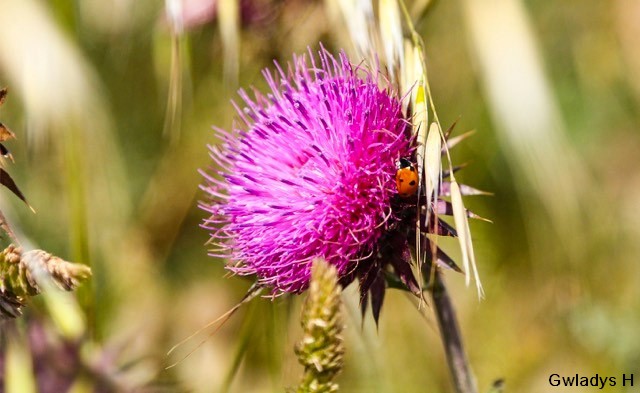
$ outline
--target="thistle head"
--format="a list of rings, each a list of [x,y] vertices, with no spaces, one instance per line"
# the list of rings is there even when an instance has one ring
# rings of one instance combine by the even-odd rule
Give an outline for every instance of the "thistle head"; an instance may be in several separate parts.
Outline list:
[[[397,159],[412,154],[408,125],[401,108],[401,101],[396,92],[388,88],[375,70],[351,64],[344,53],[336,59],[323,49],[319,53],[295,58],[286,72],[276,64],[277,74],[265,71],[264,75],[271,90],[266,96],[256,91],[253,97],[243,91],[239,92],[246,106],[238,111],[242,123],[235,126],[231,132],[217,130],[224,140],[222,148],[210,147],[211,157],[221,172],[204,174],[208,182],[202,188],[212,197],[200,206],[211,214],[203,226],[211,230],[211,242],[218,247],[211,255],[229,258],[229,270],[240,275],[255,275],[259,283],[272,288],[274,294],[302,292],[308,286],[312,259],[320,256],[336,268],[340,277],[347,277],[359,263],[377,254],[379,241],[398,219],[392,208],[392,200],[397,197],[395,176]]]
[[[245,105],[237,108],[240,121],[230,132],[216,129],[224,141],[221,147],[210,146],[210,155],[217,169],[203,172],[207,183],[201,187],[211,197],[200,206],[210,214],[203,226],[211,231],[211,243],[216,246],[211,255],[228,259],[228,269],[237,274],[256,277],[258,286],[271,288],[273,295],[303,292],[309,285],[311,261],[320,256],[336,269],[342,287],[359,280],[363,312],[370,301],[377,322],[387,286],[406,289],[421,297],[421,281],[429,282],[435,265],[462,271],[431,239],[437,235],[462,237],[464,268],[473,267],[476,274],[466,217],[476,217],[461,205],[461,196],[476,193],[475,189],[459,186],[453,177],[454,167],[445,172],[440,164],[441,155],[465,136],[447,141],[450,132],[442,133],[438,124],[426,132],[426,92],[421,88],[422,99],[403,110],[402,99],[378,70],[350,63],[343,52],[336,59],[323,49],[316,55],[296,57],[286,71],[276,63],[277,73],[263,72],[271,91],[265,95],[257,91],[252,96],[241,90],[240,95]],[[459,232],[438,216],[453,215]],[[421,270],[422,278],[415,278],[412,265]]]

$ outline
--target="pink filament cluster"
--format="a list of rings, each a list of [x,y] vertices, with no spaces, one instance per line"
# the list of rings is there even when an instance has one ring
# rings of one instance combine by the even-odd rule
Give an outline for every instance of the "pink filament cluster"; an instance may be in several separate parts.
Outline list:
[[[273,294],[302,292],[308,286],[311,260],[319,256],[336,266],[340,274],[345,274],[377,250],[377,242],[395,219],[390,206],[391,199],[397,193],[394,177],[398,158],[410,154],[410,141],[406,134],[407,123],[403,116],[399,96],[379,87],[378,75],[358,66],[352,65],[343,53],[337,60],[322,49],[317,64],[313,56],[295,57],[287,73],[278,66],[276,76],[265,70],[264,75],[272,91],[265,96],[256,91],[254,99],[241,89],[240,94],[247,107],[238,111],[244,125],[234,127],[233,132],[216,129],[226,142],[221,148],[210,146],[210,155],[219,171],[215,174],[203,173],[207,182],[202,188],[211,198],[200,206],[212,215],[203,225],[211,231],[211,243],[217,246],[211,255],[230,259],[228,269],[240,275],[256,275],[259,284],[273,288]]]

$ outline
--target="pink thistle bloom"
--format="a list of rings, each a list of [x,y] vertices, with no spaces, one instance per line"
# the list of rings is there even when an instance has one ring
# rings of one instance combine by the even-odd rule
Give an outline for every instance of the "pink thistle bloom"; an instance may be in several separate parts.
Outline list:
[[[221,148],[210,146],[210,155],[219,172],[217,176],[205,173],[206,183],[202,188],[211,198],[200,206],[212,215],[202,225],[211,231],[211,242],[217,246],[210,255],[230,259],[229,269],[236,274],[256,276],[259,285],[271,287],[274,295],[302,292],[309,284],[311,261],[319,255],[336,267],[344,282],[353,280],[355,270],[362,270],[363,263],[372,263],[379,252],[381,239],[399,218],[392,208],[392,200],[398,196],[395,180],[397,159],[411,155],[412,145],[408,123],[402,112],[400,98],[397,93],[380,87],[383,82],[375,71],[351,64],[343,52],[337,60],[322,48],[317,59],[312,55],[295,58],[287,73],[276,64],[277,73],[263,72],[271,90],[266,96],[256,91],[253,99],[242,89],[240,95],[247,107],[237,111],[243,124],[234,126],[232,132],[216,129],[225,141]]]

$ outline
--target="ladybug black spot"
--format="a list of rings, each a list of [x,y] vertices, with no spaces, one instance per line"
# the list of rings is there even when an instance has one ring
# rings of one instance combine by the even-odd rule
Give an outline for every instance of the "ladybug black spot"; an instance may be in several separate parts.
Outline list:
[[[404,181],[404,179],[401,178],[397,180],[400,182],[401,183],[405,182]]]
[[[415,179],[414,181],[413,179],[409,184],[412,186],[414,186],[416,183]]]

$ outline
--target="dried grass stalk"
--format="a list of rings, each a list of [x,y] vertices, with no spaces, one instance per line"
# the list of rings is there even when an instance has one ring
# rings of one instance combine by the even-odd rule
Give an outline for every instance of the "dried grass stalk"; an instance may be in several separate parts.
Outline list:
[[[59,288],[66,291],[71,291],[75,289],[85,280],[91,276],[91,269],[87,266],[66,261],[42,250],[33,250],[25,252],[19,247],[11,244],[0,253],[0,320],[8,318],[15,318],[21,315],[21,310],[29,298],[41,293],[42,289],[38,282],[37,278],[44,273]]]

